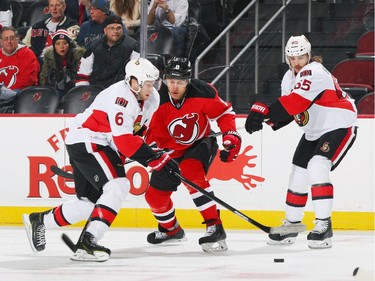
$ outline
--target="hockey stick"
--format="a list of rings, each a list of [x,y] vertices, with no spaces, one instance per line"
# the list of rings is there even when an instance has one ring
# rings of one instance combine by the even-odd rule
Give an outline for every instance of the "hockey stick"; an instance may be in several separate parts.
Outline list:
[[[306,225],[299,223],[289,225],[285,225],[278,227],[272,227],[266,226],[262,224],[247,216],[241,212],[220,199],[213,195],[208,192],[194,183],[190,181],[176,172],[173,174],[183,182],[187,184],[207,197],[212,200],[218,203],[232,212],[239,216],[243,219],[252,224],[263,231],[267,233],[274,234],[280,234],[297,233],[302,232],[306,230]]]
[[[54,165],[52,165],[51,167],[50,165],[50,170],[55,174],[62,177],[69,179],[74,179],[74,175],[71,173],[65,171]],[[213,132],[207,137],[217,137],[222,135],[224,133],[220,132]],[[125,165],[133,162],[137,160],[127,159],[124,164]],[[235,129],[238,130],[244,129],[244,127],[239,127]]]
[[[85,224],[78,239],[78,242],[75,244],[67,234],[63,233],[61,237],[63,241],[70,249],[74,254],[77,251],[78,245],[82,240],[83,238],[84,233],[85,233],[88,226],[91,220],[91,213],[90,216],[86,223]]]

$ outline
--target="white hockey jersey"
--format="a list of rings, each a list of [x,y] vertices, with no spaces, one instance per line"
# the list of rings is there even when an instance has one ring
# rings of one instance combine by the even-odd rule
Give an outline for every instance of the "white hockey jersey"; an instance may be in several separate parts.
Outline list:
[[[317,139],[327,132],[341,128],[347,128],[355,125],[357,120],[357,111],[353,99],[341,89],[335,77],[321,64],[317,62],[312,62],[303,67],[295,77],[292,70],[288,70],[285,74],[281,83],[282,91],[282,95],[279,99],[284,108],[290,115],[294,115],[294,118],[298,125],[304,130],[306,139],[312,141]]]
[[[128,85],[123,81],[119,81],[101,92],[95,99],[93,103],[82,113],[78,114],[74,119],[72,124],[69,128],[69,132],[66,138],[65,143],[69,145],[82,142],[99,144],[100,145],[110,145],[116,151],[127,157],[131,156],[138,148],[141,141],[140,136],[133,136],[133,129],[135,125],[139,126],[148,125],[153,114],[159,106],[160,97],[155,88],[149,98],[141,105],[135,96],[131,91]]]

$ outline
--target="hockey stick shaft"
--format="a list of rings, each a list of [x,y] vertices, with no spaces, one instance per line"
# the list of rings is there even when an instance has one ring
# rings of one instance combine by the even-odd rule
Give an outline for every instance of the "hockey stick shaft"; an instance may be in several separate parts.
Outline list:
[[[75,244],[70,238],[67,234],[63,233],[61,237],[63,241],[71,250],[74,254],[77,251],[78,245],[82,240],[83,238],[83,236],[87,229],[91,220],[91,213],[90,216],[88,220],[86,222],[83,229],[82,230],[80,235],[78,239],[78,242]]]
[[[225,202],[215,196],[184,177],[178,173],[174,172],[175,176],[176,176],[183,182],[187,184],[207,197],[212,200],[226,208],[232,212],[239,216],[243,219],[257,227],[263,231],[267,233],[271,233],[271,227],[267,226],[264,225],[247,216],[241,212]]]

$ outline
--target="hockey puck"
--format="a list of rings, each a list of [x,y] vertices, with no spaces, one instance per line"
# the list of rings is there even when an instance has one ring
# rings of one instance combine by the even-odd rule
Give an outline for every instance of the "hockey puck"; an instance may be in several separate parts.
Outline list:
[[[276,263],[283,263],[284,261],[284,259],[282,258],[275,258],[274,261]]]

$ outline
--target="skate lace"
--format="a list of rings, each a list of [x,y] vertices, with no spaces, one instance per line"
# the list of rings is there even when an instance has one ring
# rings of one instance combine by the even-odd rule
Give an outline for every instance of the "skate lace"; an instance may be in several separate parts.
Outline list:
[[[328,227],[328,221],[319,220],[315,220],[314,222],[315,226],[313,230],[311,231],[314,233],[322,234],[323,233],[327,231]]]
[[[216,225],[211,225],[213,226],[208,226],[206,230],[205,237],[206,237],[210,236],[214,234],[216,230]]]
[[[36,233],[35,237],[36,235],[37,246],[41,245],[45,245],[46,244],[45,235],[45,226],[42,224],[36,227]]]
[[[155,239],[165,239],[168,235],[166,233],[158,231],[156,231],[155,234]]]

